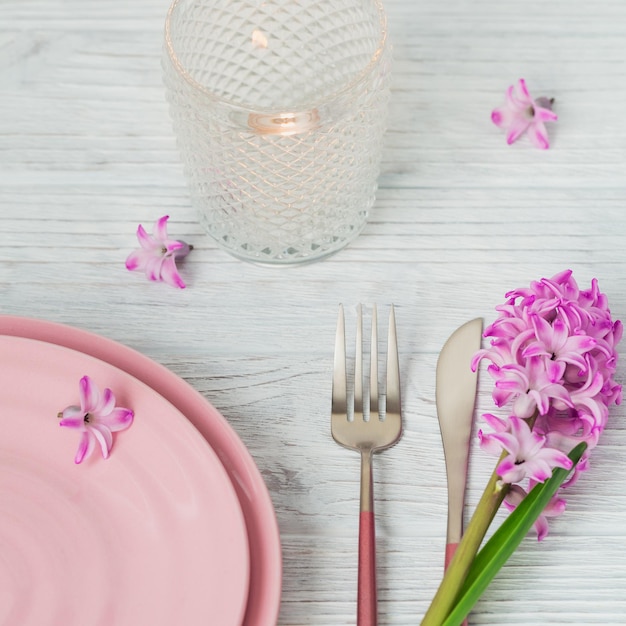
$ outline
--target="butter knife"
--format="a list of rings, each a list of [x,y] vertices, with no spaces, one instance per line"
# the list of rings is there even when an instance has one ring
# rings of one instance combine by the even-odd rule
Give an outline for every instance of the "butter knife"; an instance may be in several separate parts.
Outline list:
[[[463,515],[471,435],[477,386],[477,374],[471,371],[470,365],[472,356],[480,349],[483,324],[482,318],[476,318],[458,328],[449,338],[443,347],[438,359],[436,371],[436,405],[444,451],[448,491],[448,510],[445,557],[445,567],[447,567],[460,541],[463,531]]]

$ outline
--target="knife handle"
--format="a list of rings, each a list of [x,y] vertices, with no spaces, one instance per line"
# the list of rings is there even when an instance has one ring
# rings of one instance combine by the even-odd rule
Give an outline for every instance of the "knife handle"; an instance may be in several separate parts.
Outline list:
[[[445,551],[445,558],[444,569],[447,569],[451,560],[454,555],[459,544],[457,543],[447,543]]]
[[[376,560],[375,553],[375,524],[373,511],[361,511],[359,521],[359,540],[357,618],[357,626],[376,626],[377,622]]]
[[[444,570],[447,569],[458,547],[459,543],[446,543]],[[468,620],[466,617],[463,621],[461,626],[468,626]]]

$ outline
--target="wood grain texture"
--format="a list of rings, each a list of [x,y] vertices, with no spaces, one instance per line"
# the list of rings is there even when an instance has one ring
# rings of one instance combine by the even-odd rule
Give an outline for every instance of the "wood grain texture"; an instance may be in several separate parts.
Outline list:
[[[438,351],[454,328],[476,316],[491,320],[506,291],[570,267],[584,287],[596,275],[616,317],[626,319],[626,8],[623,0],[496,1],[386,0],[395,61],[392,100],[377,202],[365,231],[350,247],[324,262],[292,269],[267,269],[241,263],[220,250],[201,230],[189,202],[164,98],[159,61],[167,0],[1,0],[0,45],[0,312],[65,322],[104,335],[138,349],[186,379],[225,415],[254,457],[270,490],[280,527],[285,560],[281,626],[355,624],[359,458],[331,442],[329,421],[332,351],[337,304],[344,302],[350,327],[357,302],[396,303],[406,429],[400,444],[374,459],[378,553],[379,625],[418,624],[443,572],[446,511],[445,474],[434,403],[434,373]],[[550,536],[540,544],[529,536],[491,586],[470,617],[473,625],[626,624],[626,408],[617,406],[586,476],[571,490],[566,514],[552,523]],[[538,152],[524,139],[510,147],[490,121],[490,110],[501,103],[506,86],[525,76],[532,94],[555,96],[559,122],[550,127],[551,150]],[[123,262],[136,243],[134,229],[169,213],[171,234],[196,246],[181,268],[189,287],[181,292],[125,271]],[[493,464],[473,443],[467,508],[470,513]],[[492,409],[490,380],[484,373],[479,380],[478,414]]]

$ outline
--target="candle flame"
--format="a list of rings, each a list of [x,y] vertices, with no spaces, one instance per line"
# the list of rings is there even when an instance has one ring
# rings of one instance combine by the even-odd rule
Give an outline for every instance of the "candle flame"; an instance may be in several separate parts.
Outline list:
[[[251,41],[253,47],[260,49],[267,49],[268,45],[268,39],[264,32],[257,28],[252,32]]]

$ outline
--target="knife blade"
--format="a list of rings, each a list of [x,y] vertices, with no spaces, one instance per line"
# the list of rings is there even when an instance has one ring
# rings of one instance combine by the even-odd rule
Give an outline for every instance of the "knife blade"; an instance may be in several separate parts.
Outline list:
[[[477,388],[477,373],[472,371],[470,367],[471,357],[480,349],[483,325],[483,318],[476,318],[459,327],[449,338],[444,345],[438,359],[436,371],[436,406],[443,444],[448,490],[448,510],[445,559],[446,569],[460,541],[463,531],[463,513],[468,467],[471,434]]]

